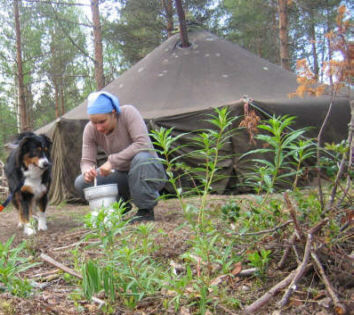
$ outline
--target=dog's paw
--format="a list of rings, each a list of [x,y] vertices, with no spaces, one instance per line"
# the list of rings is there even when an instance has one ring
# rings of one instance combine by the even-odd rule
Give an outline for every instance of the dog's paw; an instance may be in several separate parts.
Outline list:
[[[24,224],[21,222],[19,222],[17,226],[18,228],[22,228]]]
[[[46,220],[39,220],[38,223],[38,231],[45,231],[49,228],[47,228]]]
[[[30,236],[36,234],[36,232],[34,228],[28,223],[29,224],[25,224],[24,227],[24,234],[28,236]]]
[[[46,218],[44,213],[40,213],[38,217],[38,230],[41,231],[39,230],[46,231],[48,229],[47,226]]]

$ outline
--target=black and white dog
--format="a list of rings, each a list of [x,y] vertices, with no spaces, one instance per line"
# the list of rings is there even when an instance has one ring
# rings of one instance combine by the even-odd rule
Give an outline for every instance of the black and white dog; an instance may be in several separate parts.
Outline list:
[[[48,194],[51,181],[51,161],[50,156],[51,142],[49,138],[43,134],[37,135],[31,132],[25,132],[20,134],[11,146],[12,150],[6,162],[5,169],[5,173],[7,178],[10,191],[12,195],[12,201],[19,213],[19,227],[24,227],[24,234],[31,235],[35,233],[35,229],[30,222],[35,206],[39,207],[38,220],[38,230],[47,230],[47,226],[45,212],[48,201]]]

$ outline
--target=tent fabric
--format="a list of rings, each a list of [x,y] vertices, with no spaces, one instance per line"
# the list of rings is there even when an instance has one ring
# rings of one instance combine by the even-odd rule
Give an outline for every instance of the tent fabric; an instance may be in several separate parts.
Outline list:
[[[162,127],[173,127],[175,135],[184,132],[188,132],[208,126],[205,122],[207,115],[213,113],[215,108],[228,105],[233,115],[243,115],[243,97],[252,98],[257,106],[259,116],[266,118],[266,113],[279,115],[288,114],[297,116],[297,127],[314,126],[313,133],[315,134],[327,112],[331,99],[327,96],[320,97],[288,98],[288,94],[296,91],[297,86],[295,74],[256,56],[237,45],[222,39],[206,31],[195,31],[188,34],[192,45],[187,48],[181,48],[179,35],[172,36],[140,61],[107,86],[103,90],[118,96],[120,104],[132,104],[141,112],[150,130]],[[88,118],[86,113],[87,105],[86,101],[55,121],[37,130],[36,133],[45,133],[53,139],[53,182],[51,190],[51,203],[58,203],[63,200],[75,202],[79,198],[73,187],[74,178],[79,174],[79,165],[81,154],[82,129]],[[236,134],[224,149],[225,154],[234,155],[223,162],[221,173],[226,176],[213,187],[216,192],[223,193],[231,184],[231,174],[237,178],[242,178],[242,167],[235,156],[250,149],[249,139],[246,132]],[[338,141],[346,138],[350,114],[348,99],[338,97],[324,135],[325,141]],[[190,165],[197,165],[199,161],[189,159]],[[188,142],[188,138],[179,140]]]

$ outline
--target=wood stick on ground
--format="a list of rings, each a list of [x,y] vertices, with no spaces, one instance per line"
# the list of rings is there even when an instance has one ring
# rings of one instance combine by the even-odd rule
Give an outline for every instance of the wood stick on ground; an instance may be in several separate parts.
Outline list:
[[[42,273],[36,274],[31,277],[32,279],[37,278],[46,277],[44,276],[52,275],[58,273],[60,269],[56,268],[55,269],[48,271]]]
[[[289,220],[282,224],[281,224],[274,228],[260,231],[256,232],[246,233],[236,233],[237,235],[242,236],[250,236],[259,235],[263,234],[270,233],[274,232],[288,225],[293,222],[293,220]]]
[[[61,269],[71,275],[77,277],[77,278],[82,279],[82,276],[76,272],[72,269],[55,260],[49,256],[43,253],[40,255],[41,259],[54,266],[60,269]]]
[[[244,313],[247,314],[256,312],[259,308],[263,306],[269,302],[271,298],[272,298],[281,290],[288,286],[294,277],[296,273],[296,270],[294,270],[285,278],[274,286],[262,296],[250,305],[245,308]],[[310,264],[307,266],[305,271],[307,271],[313,266]]]
[[[323,226],[324,225],[328,223],[329,219],[327,218],[324,219],[316,225],[309,230],[308,233],[313,235],[314,234],[318,232]]]
[[[257,268],[248,268],[250,269],[245,269],[239,272],[236,276],[246,277],[254,274],[260,269]]]
[[[76,231],[75,232],[71,233],[68,234],[63,237],[63,239],[67,239],[68,238],[73,239],[75,237],[80,236],[82,237],[86,235],[91,232],[90,230],[86,229],[82,230]],[[82,235],[83,234],[85,235]]]
[[[347,311],[345,305],[342,304],[334,291],[334,290],[326,275],[322,265],[318,257],[314,251],[311,251],[311,255],[315,263],[315,268],[318,272],[321,278],[321,279],[325,286],[334,304],[336,314],[341,315],[346,314]]]
[[[235,313],[228,309],[224,306],[220,304],[219,305],[217,302],[216,307],[220,308],[223,312],[231,315],[237,315],[237,313]]]
[[[297,247],[296,248],[295,244],[294,244],[291,246],[295,255],[297,264],[301,264],[301,261],[300,256],[298,252]]]
[[[292,293],[296,288],[297,283],[304,273],[310,256],[311,249],[313,237],[313,235],[309,233],[307,237],[307,240],[304,253],[303,259],[300,265],[299,264],[296,270],[295,269],[295,274],[291,282],[279,303],[278,303],[281,308],[285,306],[287,303],[289,298]]]
[[[40,256],[42,259],[50,264],[51,264],[80,279],[83,279],[81,275],[75,272],[75,271],[68,267],[55,260],[49,256],[45,254],[42,253]],[[104,301],[96,297],[92,297],[92,301],[99,304],[99,308],[101,308],[105,303]]]
[[[278,264],[278,268],[281,269],[285,266],[284,265],[289,253],[290,253],[291,249],[295,242],[297,236],[295,231],[291,236],[288,242],[288,244],[281,259]]]
[[[296,271],[295,275],[290,284],[288,288],[284,294],[282,298],[278,303],[281,308],[285,306],[287,304],[288,300],[292,293],[296,288],[297,283],[303,275],[305,272],[305,267],[307,266],[309,258],[310,257],[313,238],[313,235],[321,229],[323,225],[325,225],[328,221],[328,217],[320,222],[308,231],[307,239],[305,248],[302,262],[301,263],[296,270]]]
[[[81,245],[92,245],[101,243],[100,241],[88,242],[82,240],[77,242],[76,242],[68,245],[52,249],[52,251],[58,251]]]
[[[297,220],[296,212],[293,206],[287,193],[286,191],[284,194],[284,198],[288,208],[289,208],[290,214],[294,223],[295,227],[295,229],[298,234],[299,239],[304,239],[304,234]]]

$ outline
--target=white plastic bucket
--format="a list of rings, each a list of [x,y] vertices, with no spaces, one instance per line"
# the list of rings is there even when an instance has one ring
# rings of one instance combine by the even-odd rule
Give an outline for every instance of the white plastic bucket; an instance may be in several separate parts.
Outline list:
[[[116,200],[116,199],[118,192],[118,188],[117,184],[108,184],[104,185],[101,185],[89,187],[84,189],[84,192],[85,198],[89,203],[91,210],[98,210],[102,208],[103,207],[108,207],[118,200]]]

